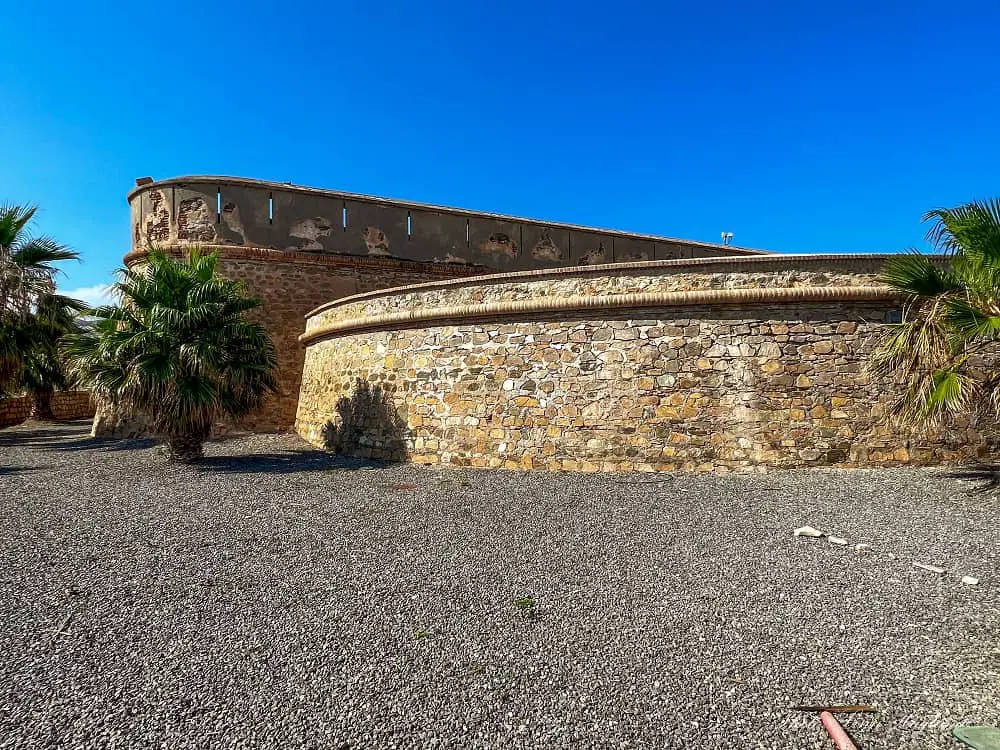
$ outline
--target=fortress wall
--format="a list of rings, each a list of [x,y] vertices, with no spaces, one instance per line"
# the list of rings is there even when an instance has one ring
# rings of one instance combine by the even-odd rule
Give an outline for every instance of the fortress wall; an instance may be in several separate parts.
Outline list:
[[[305,348],[298,342],[307,312],[321,304],[366,291],[522,268],[540,269],[615,261],[728,255],[736,257],[759,256],[760,252],[630,233],[599,230],[402,201],[239,178],[193,176],[139,185],[129,196],[132,223],[132,250],[125,263],[139,264],[150,247],[159,247],[179,256],[194,244],[220,253],[220,274],[247,283],[252,293],[264,301],[259,315],[273,337],[279,361],[279,393],[257,412],[239,423],[239,428],[263,431],[289,429],[294,421]],[[144,432],[142,423],[101,409],[94,434],[122,436]]]
[[[368,257],[390,257],[424,262],[472,265],[503,271],[676,258],[760,255],[759,251],[643,234],[591,228],[342,192],[231,177],[194,176],[163,180],[140,186],[130,193],[133,250],[142,250],[151,245],[170,246],[201,243]]]
[[[614,277],[584,275],[532,280],[523,274],[484,286],[476,279],[375,293],[322,308],[310,318],[296,428],[308,441],[360,456],[486,467],[597,471],[638,470],[733,470],[758,466],[875,465],[953,461],[986,455],[998,445],[996,432],[967,419],[934,434],[909,433],[891,425],[887,415],[899,392],[892,383],[875,381],[865,367],[876,333],[899,314],[899,300],[864,271],[864,260],[854,259],[863,269],[853,276],[833,263],[781,279],[759,270],[737,278],[683,272],[693,289],[672,289],[679,275],[654,268]],[[497,303],[511,292],[521,299]]]

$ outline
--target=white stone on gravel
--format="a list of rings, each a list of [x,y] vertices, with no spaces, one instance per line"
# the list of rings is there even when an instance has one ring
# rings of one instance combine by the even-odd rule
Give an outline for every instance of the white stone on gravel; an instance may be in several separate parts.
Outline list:
[[[945,569],[941,567],[933,565],[914,562],[913,566],[926,571],[937,574],[941,574],[945,573]]]
[[[966,575],[962,577],[961,582],[968,585],[978,585],[979,579],[975,577]]]
[[[845,546],[848,544],[848,540],[844,538],[836,536],[828,536],[827,538],[829,543],[840,546]]]
[[[797,537],[804,536],[806,537],[817,538],[825,536],[823,532],[810,526],[804,526],[795,529],[792,534]]]

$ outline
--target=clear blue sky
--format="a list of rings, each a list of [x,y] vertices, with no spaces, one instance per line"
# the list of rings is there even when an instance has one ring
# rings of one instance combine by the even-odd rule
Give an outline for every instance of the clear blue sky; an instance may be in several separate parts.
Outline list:
[[[786,251],[883,251],[923,245],[919,216],[928,208],[1000,194],[1000,12],[996,3],[884,2],[484,3],[422,4],[307,2],[95,3],[4,3],[4,42],[0,51],[0,202],[35,202],[42,206],[40,228],[81,250],[85,262],[67,267],[66,289],[107,282],[130,242],[126,193],[139,175],[157,178],[199,173],[239,175],[716,242],[722,229],[735,232],[735,244]]]

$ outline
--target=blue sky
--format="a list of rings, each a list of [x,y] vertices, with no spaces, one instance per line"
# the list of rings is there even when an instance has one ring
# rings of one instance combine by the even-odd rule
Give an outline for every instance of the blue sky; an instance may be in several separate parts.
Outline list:
[[[995,3],[857,2],[553,3],[267,3],[250,0],[238,3],[4,3],[5,44],[0,49],[0,201],[41,204],[39,228],[82,251],[84,263],[68,266],[61,286],[72,290],[106,283],[129,245],[127,193],[139,175],[230,174],[709,241],[728,229],[739,245],[793,252],[888,251],[923,245],[919,217],[929,208],[1000,194],[1000,54],[996,53],[1000,11]]]

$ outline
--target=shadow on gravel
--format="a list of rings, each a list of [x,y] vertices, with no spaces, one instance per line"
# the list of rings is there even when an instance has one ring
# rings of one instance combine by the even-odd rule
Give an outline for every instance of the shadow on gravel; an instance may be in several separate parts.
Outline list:
[[[29,447],[44,450],[63,451],[86,450],[111,451],[123,451],[149,448],[157,444],[156,440],[143,438],[122,440],[90,437],[89,432],[90,420],[76,420],[59,423],[48,423],[24,424],[0,431],[0,447]]]
[[[11,474],[35,471],[36,469],[28,467],[8,466],[0,466],[0,477]]]
[[[26,445],[57,438],[67,438],[72,434],[65,429],[56,427],[48,428],[35,428],[29,429],[18,426],[0,431],[0,446],[7,446]]]
[[[158,441],[149,438],[127,439],[109,439],[88,437],[75,440],[70,440],[29,443],[33,446],[46,450],[61,451],[92,451],[113,452],[148,449],[157,445]]]
[[[340,456],[316,450],[303,450],[277,453],[266,453],[235,456],[212,456],[204,458],[195,465],[197,469],[209,472],[261,474],[288,474],[293,473],[338,470],[352,470],[378,468],[387,464],[379,462]]]
[[[970,488],[970,492],[990,492],[1000,489],[1000,465],[992,464],[976,464],[942,473],[943,477],[971,482],[978,482],[977,486]]]

